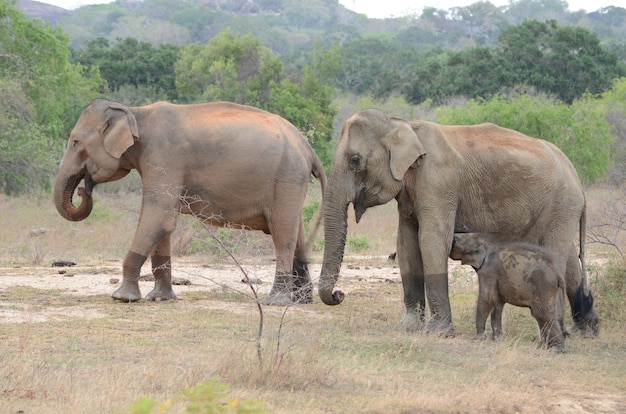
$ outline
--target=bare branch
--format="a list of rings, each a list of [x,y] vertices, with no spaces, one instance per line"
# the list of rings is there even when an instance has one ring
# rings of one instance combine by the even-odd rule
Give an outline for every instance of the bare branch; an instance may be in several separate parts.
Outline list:
[[[623,189],[617,188],[613,188],[606,198],[600,202],[601,204],[600,212],[595,222],[590,224],[587,231],[588,238],[587,243],[598,243],[610,246],[614,248],[624,261],[625,257],[622,247],[625,235],[626,227],[626,195]]]

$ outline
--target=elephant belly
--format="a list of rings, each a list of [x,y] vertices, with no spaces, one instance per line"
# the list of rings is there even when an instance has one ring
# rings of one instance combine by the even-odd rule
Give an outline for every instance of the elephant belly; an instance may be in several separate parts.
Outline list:
[[[259,230],[269,233],[267,220],[260,208],[254,206],[246,206],[230,205],[222,203],[215,203],[204,201],[206,199],[196,196],[187,197],[181,199],[181,213],[193,215],[205,223],[218,227],[229,227]]]

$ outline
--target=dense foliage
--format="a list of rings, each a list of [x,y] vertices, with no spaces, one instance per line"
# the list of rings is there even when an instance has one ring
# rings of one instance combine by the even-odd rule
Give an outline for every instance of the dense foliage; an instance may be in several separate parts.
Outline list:
[[[0,191],[10,194],[48,186],[50,176],[59,161],[57,157],[77,115],[85,104],[94,97],[102,82],[97,69],[85,72],[83,67],[69,63],[69,38],[59,29],[54,29],[41,21],[28,19],[11,4],[0,1]]]
[[[330,149],[329,144],[332,137],[332,128],[335,111],[332,106],[332,88],[321,83],[315,72],[314,61],[305,67],[302,75],[290,80],[283,71],[281,58],[263,45],[259,39],[250,35],[240,36],[227,29],[211,40],[208,45],[194,43],[181,48],[180,57],[175,66],[177,92],[182,102],[192,102],[224,100],[258,107],[281,115],[290,121],[303,132],[321,159],[328,165],[330,161]]]
[[[448,10],[425,8],[421,15],[382,20],[368,19],[347,11],[334,0],[313,0],[304,4],[296,0],[236,2],[216,0],[211,8],[201,1],[147,0],[140,2],[126,1],[80,8],[68,14],[57,28],[23,16],[12,3],[0,3],[0,55],[0,191],[11,193],[48,185],[66,138],[81,109],[98,93],[132,106],[162,100],[185,103],[222,99],[255,106],[284,116],[303,132],[327,167],[330,163],[334,136],[338,135],[343,115],[332,103],[339,95],[365,97],[376,107],[401,96],[406,107],[427,108],[444,122],[467,123],[490,121],[555,142],[567,152],[587,182],[595,180],[609,169],[617,172],[626,157],[625,107],[621,102],[623,83],[618,80],[626,75],[626,8],[610,7],[590,13],[568,11],[566,2],[551,0],[516,0],[506,7],[496,7],[487,1]],[[611,173],[612,179],[622,181],[626,173]],[[519,91],[535,91],[529,96],[519,95]],[[452,104],[469,100],[467,105]],[[544,20],[527,20],[531,16]]]
[[[98,67],[103,78],[107,80],[108,91],[113,92],[118,91],[121,87],[130,85],[136,88],[141,87],[152,87],[158,93],[171,100],[176,99],[176,94],[174,70],[174,65],[178,58],[179,47],[171,45],[163,45],[156,47],[147,42],[140,42],[133,38],[127,38],[112,44],[105,38],[99,38],[87,42],[86,47],[80,50],[74,58],[79,64],[90,67]]]
[[[617,77],[626,76],[626,65],[618,60],[617,55],[605,49],[601,46],[597,35],[583,28],[558,25],[554,20],[542,23],[534,20],[527,20],[518,26],[512,26],[502,32],[495,47],[480,46],[458,50],[433,49],[427,52],[419,52],[411,48],[410,44],[402,44],[394,39],[366,38],[347,43],[342,48],[341,70],[337,85],[343,91],[358,94],[368,93],[383,98],[392,93],[400,93],[410,102],[417,104],[429,100],[437,104],[443,104],[458,96],[470,98],[490,98],[506,89],[520,85],[531,86],[538,90],[555,96],[566,103],[571,103],[586,92],[599,93],[609,88],[613,79]]]

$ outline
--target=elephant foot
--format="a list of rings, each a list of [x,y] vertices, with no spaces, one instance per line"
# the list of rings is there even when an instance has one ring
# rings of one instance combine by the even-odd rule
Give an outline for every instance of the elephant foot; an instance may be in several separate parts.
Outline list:
[[[575,325],[575,329],[580,333],[582,337],[589,338],[594,338],[598,336],[600,327],[599,318],[597,314],[593,308],[582,320],[576,321]]]
[[[454,329],[452,324],[450,320],[444,319],[440,319],[432,318],[428,323],[426,327],[426,332],[430,334],[435,334],[446,338],[450,337],[454,337],[455,335]]]
[[[136,282],[135,284],[123,282],[121,286],[116,290],[112,293],[111,297],[116,300],[124,302],[135,302],[141,300],[141,293],[138,285]]]
[[[414,312],[406,312],[402,319],[396,324],[396,328],[404,330],[408,332],[414,332],[419,330],[423,328],[424,323],[424,319],[422,314],[416,311]]]
[[[480,340],[480,341],[488,339],[486,333],[482,332],[484,333],[477,333],[471,338],[474,340]]]
[[[293,294],[293,301],[297,304],[311,304],[313,301],[313,288],[311,284],[298,288]]]
[[[173,289],[159,289],[155,287],[153,290],[146,295],[145,299],[149,301],[174,300],[178,299]]]
[[[288,292],[275,292],[272,290],[264,300],[263,303],[270,306],[288,306],[293,304],[292,295]]]
[[[502,334],[493,334],[491,338],[494,341],[498,341],[502,338]]]

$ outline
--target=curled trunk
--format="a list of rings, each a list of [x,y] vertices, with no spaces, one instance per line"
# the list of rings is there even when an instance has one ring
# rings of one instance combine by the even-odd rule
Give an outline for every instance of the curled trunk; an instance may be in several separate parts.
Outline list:
[[[340,291],[333,291],[336,282],[339,276],[340,269],[343,258],[346,240],[347,230],[347,217],[348,203],[342,200],[337,200],[335,191],[331,190],[325,195],[324,216],[324,234],[325,242],[323,263],[319,283],[318,290],[321,300],[328,305],[338,305],[344,300],[344,294]]]
[[[91,194],[93,187],[95,184],[88,173],[83,170],[77,174],[66,177],[59,175],[56,181],[54,191],[54,197],[55,205],[59,213],[66,219],[72,221],[80,221],[89,216],[93,206],[93,200]],[[81,202],[79,206],[75,206],[73,202],[73,196],[79,183],[84,178],[85,180],[85,187],[78,188],[78,194],[81,198]]]

